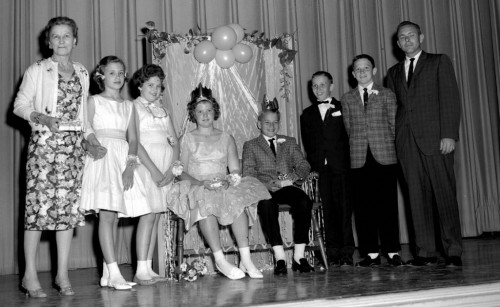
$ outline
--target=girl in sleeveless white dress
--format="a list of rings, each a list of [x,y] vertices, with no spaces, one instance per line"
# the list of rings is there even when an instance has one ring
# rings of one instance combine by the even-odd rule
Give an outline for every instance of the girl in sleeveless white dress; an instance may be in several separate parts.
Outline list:
[[[181,178],[189,180],[192,185],[189,196],[192,221],[197,221],[205,239],[212,250],[215,260],[215,264],[219,271],[231,279],[239,279],[245,277],[245,272],[252,278],[263,278],[262,273],[256,268],[251,259],[248,243],[249,220],[255,217],[256,204],[263,199],[272,198],[266,187],[256,179],[250,177],[240,178],[241,171],[235,142],[232,136],[215,128],[213,124],[220,114],[220,108],[217,102],[211,95],[211,90],[200,86],[191,93],[191,100],[188,104],[189,120],[197,124],[197,128],[184,135],[181,141],[181,161],[185,166],[186,171],[181,174]],[[238,246],[240,258],[240,264],[239,269],[228,262],[223,255],[219,235],[219,224],[230,225]],[[231,175],[226,175],[228,169]],[[248,212],[255,212],[249,216]]]
[[[187,193],[189,189],[189,181],[174,183],[171,166],[172,162],[179,159],[179,143],[170,116],[161,103],[161,97],[165,75],[161,67],[153,64],[147,64],[135,72],[132,79],[132,96],[141,95],[133,101],[138,115],[140,140],[138,155],[142,163],[136,170],[145,186],[147,201],[146,205],[153,213],[140,216],[136,236],[137,268],[134,281],[142,285],[150,285],[165,280],[152,270],[152,263],[157,237],[158,222],[160,217],[160,213],[170,210],[180,217],[185,219],[189,213],[187,201]]]
[[[117,233],[118,217],[137,216],[152,212],[147,206],[141,206],[146,202],[144,185],[135,171],[138,163],[137,155],[138,139],[136,128],[136,113],[132,102],[121,98],[120,91],[124,84],[125,78],[125,65],[122,60],[114,56],[107,56],[100,61],[96,69],[95,79],[102,91],[99,95],[92,96],[88,103],[88,119],[99,144],[107,150],[106,154],[102,159],[94,160],[87,156],[82,181],[82,192],[81,207],[89,213],[94,212],[99,214],[99,239],[105,263],[100,285],[122,290],[131,288],[133,284],[126,281],[121,274],[116,261],[115,238]]]

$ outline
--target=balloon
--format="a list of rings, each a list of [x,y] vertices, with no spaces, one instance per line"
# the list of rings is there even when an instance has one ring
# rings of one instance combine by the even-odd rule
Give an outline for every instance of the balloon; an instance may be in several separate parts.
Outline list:
[[[234,65],[235,58],[234,54],[232,50],[227,50],[225,51],[221,50],[217,50],[215,57],[216,62],[220,67],[225,69],[229,68]]]
[[[216,49],[214,45],[211,41],[207,40],[204,40],[197,44],[195,48],[194,49],[194,56],[197,61],[201,63],[208,63],[214,59],[216,53]]]
[[[216,28],[211,37],[212,37],[212,41],[215,46],[218,50],[230,50],[236,43],[236,37],[237,39],[236,33],[231,27],[227,26],[223,26]]]
[[[241,42],[244,37],[244,29],[238,24],[228,24],[227,26],[232,28],[235,32],[237,36],[236,43],[237,43]]]
[[[249,62],[253,55],[253,52],[250,46],[247,45],[242,43],[239,43],[234,46],[232,50],[234,54],[235,58],[236,61],[243,64]]]

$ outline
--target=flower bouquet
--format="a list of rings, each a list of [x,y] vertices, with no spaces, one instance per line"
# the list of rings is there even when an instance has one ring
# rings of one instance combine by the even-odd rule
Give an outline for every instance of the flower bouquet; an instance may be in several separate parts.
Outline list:
[[[185,280],[191,282],[196,281],[199,276],[203,276],[208,273],[207,262],[205,259],[196,259],[191,262],[191,264],[184,262],[179,266],[175,267],[174,273],[177,281]]]

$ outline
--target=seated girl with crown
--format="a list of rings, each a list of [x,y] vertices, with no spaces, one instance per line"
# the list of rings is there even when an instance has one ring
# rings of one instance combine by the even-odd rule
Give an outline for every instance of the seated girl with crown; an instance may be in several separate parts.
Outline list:
[[[184,165],[184,172],[180,175],[181,179],[191,181],[190,199],[191,217],[191,224],[198,222],[202,233],[213,253],[215,260],[215,265],[220,272],[231,279],[239,279],[244,277],[246,272],[251,278],[263,278],[262,274],[255,266],[250,257],[248,234],[248,228],[256,218],[258,201],[272,197],[266,188],[258,179],[251,177],[241,177],[241,172],[235,140],[231,135],[214,127],[214,122],[220,117],[220,107],[209,88],[202,87],[200,82],[198,87],[191,92],[191,101],[187,104],[189,120],[196,124],[196,128],[182,136],[180,160]],[[240,256],[240,264],[238,268],[228,262],[223,255],[219,235],[219,225],[230,225],[237,242]]]

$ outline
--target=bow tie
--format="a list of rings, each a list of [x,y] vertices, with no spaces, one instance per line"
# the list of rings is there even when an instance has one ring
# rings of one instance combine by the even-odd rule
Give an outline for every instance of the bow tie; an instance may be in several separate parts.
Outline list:
[[[317,102],[316,100],[317,104],[329,104],[332,102],[327,100],[323,101],[317,100]]]

